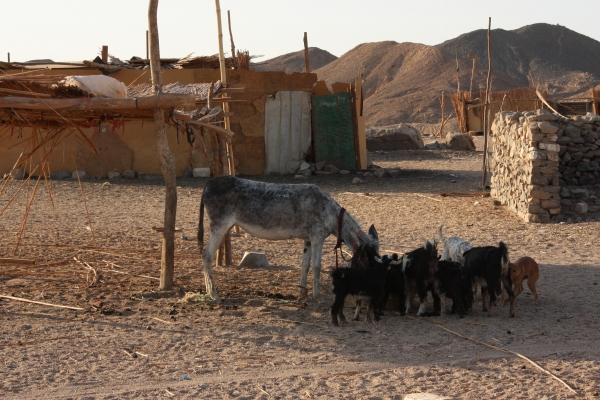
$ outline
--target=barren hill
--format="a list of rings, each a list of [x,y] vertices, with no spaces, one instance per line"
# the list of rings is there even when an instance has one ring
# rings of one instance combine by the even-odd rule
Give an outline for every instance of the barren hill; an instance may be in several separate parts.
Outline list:
[[[498,29],[492,31],[491,39],[492,53],[492,67],[494,71],[506,73],[526,84],[530,84],[530,72],[535,82],[548,88],[550,94],[565,97],[576,95],[598,84],[600,79],[600,42],[559,25],[552,25],[540,23],[523,27],[513,31]],[[481,70],[487,70],[487,30],[477,30],[447,41],[435,47],[467,59],[470,54],[481,58],[477,63]]]
[[[334,61],[316,70],[319,78],[329,82],[353,82],[358,73],[363,73],[365,80],[365,111],[368,126],[388,125],[403,122],[439,122],[441,113],[439,99],[441,92],[452,93],[457,89],[456,65],[458,57],[460,89],[468,89],[470,85],[472,60],[469,55],[478,55],[473,86],[474,90],[485,86],[485,77],[487,73],[487,30],[478,30],[434,46],[411,43],[399,43],[391,41],[361,44]],[[528,75],[530,71],[536,81],[547,87],[555,97],[566,97],[587,92],[591,87],[600,84],[600,42],[560,26],[536,24],[511,31],[497,29],[492,31],[493,90],[502,90],[529,85]]]
[[[368,126],[375,126],[395,124],[401,122],[425,122],[432,123],[439,122],[441,112],[439,100],[442,90],[449,94],[456,90],[456,61],[455,56],[437,47],[413,43],[401,43],[388,41],[362,44],[351,50],[335,61],[315,71],[319,77],[329,83],[338,82],[353,82],[358,74],[362,72],[364,76],[365,104],[365,113]],[[499,73],[495,75],[496,88],[518,87],[523,85],[519,81],[505,74]],[[470,60],[459,60],[461,88],[468,87],[470,76]],[[478,73],[475,80],[486,82],[483,73]],[[447,113],[450,109],[449,99],[447,105]]]
[[[266,61],[262,62],[258,65],[254,65],[250,68],[257,71],[283,71],[287,73],[300,72],[305,72],[304,50],[301,51],[290,53],[270,59]],[[309,60],[311,71],[313,71],[337,59],[337,57],[327,51],[314,47],[309,47]]]

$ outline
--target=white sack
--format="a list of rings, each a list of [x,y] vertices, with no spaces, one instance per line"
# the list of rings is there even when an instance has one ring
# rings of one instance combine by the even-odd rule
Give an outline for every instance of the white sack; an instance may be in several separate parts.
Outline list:
[[[110,77],[102,75],[91,75],[89,76],[67,76],[63,82],[64,84],[76,86],[87,92],[94,94],[95,96],[111,98],[127,98],[127,89],[124,83]]]

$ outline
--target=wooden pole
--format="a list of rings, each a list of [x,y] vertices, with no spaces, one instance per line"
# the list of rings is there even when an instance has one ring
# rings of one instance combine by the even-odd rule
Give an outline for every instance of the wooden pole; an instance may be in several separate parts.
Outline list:
[[[149,58],[149,32],[150,31],[146,30],[146,60],[150,59]]]
[[[305,71],[306,73],[310,73],[309,53],[308,50],[307,32],[304,32],[304,36],[303,40],[304,44],[304,51],[305,67]]]
[[[483,119],[484,123],[484,143],[483,166],[483,177],[481,187],[485,189],[487,178],[487,161],[488,145],[489,127],[490,125],[488,120],[490,116],[488,114],[490,105],[491,85],[492,62],[491,49],[491,17],[489,17],[488,30],[488,73],[486,83],[486,91],[484,111]]]
[[[231,20],[230,16],[230,12],[228,9],[227,13],[228,19],[228,27],[230,36],[231,48],[231,55],[233,64],[235,69],[239,68],[235,50],[235,46],[232,33]]]
[[[8,63],[10,63],[10,52],[8,52],[7,55]]]
[[[227,86],[227,73],[224,56],[223,47],[223,41],[221,17],[220,0],[215,0],[217,19],[219,54],[220,69],[222,86],[226,88]],[[232,168],[232,149],[230,144],[222,138],[218,138],[217,141],[219,149],[220,149],[217,156],[221,158],[221,174],[226,175],[230,174],[234,175],[235,173]],[[226,264],[231,264],[232,260],[231,253],[231,238],[229,232],[225,236],[224,241],[221,245],[222,253],[224,253]],[[226,130],[230,130],[230,121],[228,116],[224,116],[224,127]],[[224,113],[229,113],[229,107],[228,102],[223,102],[223,109]],[[218,265],[222,264],[223,258],[220,251],[217,261]]]
[[[102,46],[102,53],[101,57],[103,62],[108,62],[108,46]]]
[[[154,111],[155,136],[157,143],[157,147],[161,165],[161,169],[165,184],[166,193],[165,202],[164,228],[162,241],[160,290],[169,290],[173,287],[174,269],[174,245],[177,197],[175,166],[174,157],[168,146],[167,135],[164,120],[164,109],[158,106]],[[157,21],[158,0],[149,0],[148,18],[149,28],[150,62],[152,81],[152,91],[160,96],[162,89],[162,82],[160,60],[159,39]]]

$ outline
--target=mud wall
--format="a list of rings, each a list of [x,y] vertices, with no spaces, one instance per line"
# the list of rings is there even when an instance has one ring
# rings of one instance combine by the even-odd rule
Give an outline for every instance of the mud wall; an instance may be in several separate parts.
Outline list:
[[[160,175],[160,165],[154,137],[154,128],[152,120],[146,121],[126,121],[123,127],[106,124],[82,131],[96,145],[99,155],[95,155],[75,137],[70,137],[57,147],[50,158],[50,168],[52,172],[63,171],[85,170],[89,176],[106,177],[109,171],[122,172],[127,169]],[[230,111],[234,114],[230,119],[231,129],[235,134],[233,138],[233,149],[237,171],[243,175],[263,175],[265,164],[264,124],[264,106],[266,97],[282,90],[312,90],[317,78],[316,74],[273,72],[262,72],[242,70],[228,70],[228,82],[245,86],[244,92],[231,93]],[[212,160],[212,151],[209,140],[205,141],[208,152],[207,156],[198,144],[193,149],[187,142],[183,133],[170,126],[167,132],[170,147],[176,158],[176,176],[182,176],[188,167],[210,167]],[[18,130],[9,140],[0,141],[0,175],[11,170],[23,148],[22,142],[32,135],[31,129]],[[220,71],[204,69],[162,70],[163,84],[178,82],[184,84],[216,81],[220,79]],[[109,75],[129,85],[150,82],[150,70],[122,70]],[[47,74],[74,75],[100,74],[98,70],[49,70]]]

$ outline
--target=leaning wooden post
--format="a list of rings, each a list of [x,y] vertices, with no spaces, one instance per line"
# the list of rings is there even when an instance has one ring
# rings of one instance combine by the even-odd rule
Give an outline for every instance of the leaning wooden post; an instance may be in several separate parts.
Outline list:
[[[172,288],[174,275],[174,245],[177,199],[175,164],[174,157],[168,146],[167,135],[164,119],[164,109],[158,106],[158,101],[157,106],[154,110],[155,137],[157,142],[157,147],[161,165],[161,169],[165,184],[166,193],[165,200],[164,229],[162,242],[161,265],[160,290],[168,290]],[[158,0],[149,0],[148,19],[149,25],[150,61],[152,80],[152,90],[159,98],[162,91],[162,82],[160,61],[159,40],[157,21]]]
[[[304,36],[303,40],[304,44],[304,51],[305,67],[305,71],[306,73],[310,73],[309,53],[308,46],[307,36],[307,32],[304,32]]]
[[[483,118],[484,124],[484,143],[483,166],[483,177],[481,187],[485,189],[487,178],[487,164],[488,142],[489,129],[490,125],[489,118],[490,118],[489,111],[490,106],[492,62],[491,49],[491,17],[489,17],[488,32],[487,39],[488,37],[488,72],[486,84],[486,93]]]
[[[239,67],[238,65],[238,61],[236,56],[234,40],[233,38],[232,31],[230,13],[229,9],[227,12],[228,20],[228,26],[230,38],[231,46],[231,55],[232,59],[233,67],[237,69]]]

